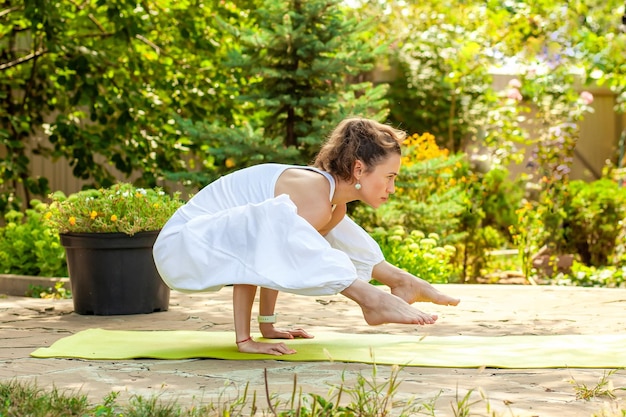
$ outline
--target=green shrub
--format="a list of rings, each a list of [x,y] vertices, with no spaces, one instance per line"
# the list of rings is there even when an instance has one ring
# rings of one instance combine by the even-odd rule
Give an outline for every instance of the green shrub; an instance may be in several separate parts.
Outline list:
[[[515,226],[517,222],[515,210],[522,200],[524,191],[519,181],[515,182],[509,179],[509,170],[502,166],[488,167],[484,170],[474,169],[468,163],[460,165],[456,173],[460,183],[464,184],[463,193],[463,200],[464,208],[459,217],[459,224],[456,234],[461,237],[457,245],[460,251],[457,261],[462,264],[463,279],[472,282],[489,267],[489,254],[492,250],[505,248],[514,242],[511,232],[511,226]]]
[[[588,266],[580,262],[574,261],[570,273],[566,275],[561,274],[554,281],[559,285],[572,285],[588,287],[626,288],[626,266],[619,267],[615,266],[598,267]]]
[[[579,255],[581,262],[591,266],[604,266],[609,264],[616,250],[617,240],[621,230],[621,222],[626,216],[626,190],[613,181],[606,178],[588,183],[583,181],[571,181],[568,188],[568,200],[564,208],[564,236],[568,249]]]
[[[619,226],[620,230],[616,239],[616,245],[612,260],[612,264],[616,266],[626,266],[626,218],[620,222]]]
[[[482,200],[482,208],[485,213],[485,219],[482,225],[488,225],[499,231],[507,241],[512,242],[512,237],[510,231],[510,226],[517,223],[516,209],[524,198],[525,186],[521,180],[511,180],[509,170],[501,166],[491,169],[481,177],[480,187],[477,188],[474,193],[474,198]]]
[[[524,200],[520,206],[516,211],[517,219],[517,223],[510,225],[510,233],[512,236],[514,245],[518,248],[518,257],[524,276],[528,279],[533,272],[533,257],[543,244],[545,230],[543,224],[543,208],[537,201],[529,200]]]
[[[23,213],[13,210],[4,215],[6,226],[0,228],[0,273],[24,275],[60,277],[67,276],[67,269],[65,259],[65,252],[59,241],[59,236],[55,229],[51,228],[44,218],[44,213],[47,206],[38,200],[33,200],[31,204],[32,208]]]
[[[439,241],[439,236],[433,233],[426,236],[423,232],[414,230],[408,233],[403,226],[398,225],[388,229],[378,227],[372,232],[372,236],[379,244],[387,261],[429,282],[436,283],[458,282],[458,275],[451,260],[455,253],[455,248],[450,245],[440,246]]]

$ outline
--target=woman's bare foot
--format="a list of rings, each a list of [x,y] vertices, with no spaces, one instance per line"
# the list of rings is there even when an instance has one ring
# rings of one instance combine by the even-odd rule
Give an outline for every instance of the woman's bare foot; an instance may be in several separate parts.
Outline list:
[[[358,303],[362,309],[364,317],[367,323],[371,325],[378,325],[386,323],[413,324],[423,325],[426,324],[434,324],[438,317],[421,311],[414,308],[398,296],[385,292],[369,284],[359,280],[357,280],[343,291],[342,294]]]

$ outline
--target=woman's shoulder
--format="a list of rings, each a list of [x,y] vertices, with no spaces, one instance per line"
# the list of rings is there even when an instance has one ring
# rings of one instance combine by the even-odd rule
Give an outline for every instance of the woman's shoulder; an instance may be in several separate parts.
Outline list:
[[[297,166],[286,166],[280,177],[287,179],[303,184],[301,185],[318,186],[322,186],[322,188],[328,188],[329,184],[329,179],[332,178],[329,174],[325,172],[312,167],[304,166]]]
[[[319,231],[330,222],[332,215],[332,208],[330,200],[330,183],[328,179],[316,171],[304,169],[289,169],[284,171],[277,181],[275,192],[276,196],[283,194],[287,194],[292,202],[296,205],[298,214],[304,218]]]
[[[330,185],[329,179],[320,172],[302,167],[294,166],[289,169],[285,169],[277,180],[276,187],[277,194],[302,194],[314,199],[321,195],[328,200]]]

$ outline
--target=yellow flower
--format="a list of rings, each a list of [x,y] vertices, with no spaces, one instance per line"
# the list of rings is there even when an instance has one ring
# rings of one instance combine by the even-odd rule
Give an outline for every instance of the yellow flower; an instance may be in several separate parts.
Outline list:
[[[113,215],[111,215],[110,219],[112,222],[116,222],[118,218],[117,217],[114,213]]]
[[[157,209],[159,208],[159,204],[158,203],[154,203],[153,206],[156,210]]]
[[[427,132],[421,135],[414,134],[406,139],[403,143],[408,149],[403,158],[403,164],[410,166],[416,162],[437,158],[445,158],[449,156],[449,150],[440,148],[437,144],[435,136]]]
[[[226,168],[232,168],[236,166],[235,162],[232,158],[228,158],[225,160],[225,164]]]
[[[91,210],[90,217],[92,220],[96,218],[98,214],[97,211],[93,210],[92,212]]]
[[[72,227],[73,226],[76,224],[76,218],[74,216],[70,216],[72,217],[69,217],[69,223]]]
[[[45,216],[44,216],[46,220],[49,220],[52,216],[52,212],[46,212]]]

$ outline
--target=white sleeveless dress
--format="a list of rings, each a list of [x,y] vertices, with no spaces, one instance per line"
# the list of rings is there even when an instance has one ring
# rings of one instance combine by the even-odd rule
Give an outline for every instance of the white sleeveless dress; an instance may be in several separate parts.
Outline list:
[[[163,280],[170,288],[183,292],[214,291],[231,284],[249,284],[302,295],[327,295],[339,293],[357,279],[370,281],[373,267],[385,259],[377,243],[359,226],[346,216],[334,229],[324,237],[296,212],[297,208],[287,195],[274,196],[277,178],[287,169],[304,169],[313,170],[325,176],[330,182],[330,200],[334,193],[335,183],[331,174],[312,167],[276,164],[262,164],[240,170],[219,179],[202,189],[174,214],[161,231],[154,246],[153,253],[157,268]]]

